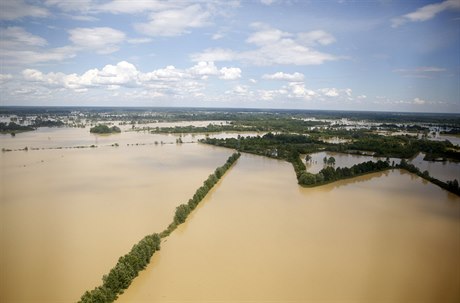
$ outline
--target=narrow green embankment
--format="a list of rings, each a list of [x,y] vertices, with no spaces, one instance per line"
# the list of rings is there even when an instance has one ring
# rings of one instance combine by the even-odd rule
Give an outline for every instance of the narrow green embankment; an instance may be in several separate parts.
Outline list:
[[[155,251],[160,250],[161,239],[170,235],[180,224],[184,223],[190,213],[194,210],[207,194],[225,173],[237,160],[240,156],[240,153],[235,153],[231,155],[223,166],[217,168],[214,173],[210,175],[200,188],[198,188],[193,197],[189,199],[188,203],[179,205],[176,209],[173,221],[167,228],[159,234],[156,233],[145,237],[139,242],[133,246],[130,252],[120,258],[114,268],[112,268],[108,274],[102,277],[102,284],[90,291],[86,291],[80,299],[79,303],[103,303],[115,301],[124,291],[138,275],[141,270],[145,269]]]

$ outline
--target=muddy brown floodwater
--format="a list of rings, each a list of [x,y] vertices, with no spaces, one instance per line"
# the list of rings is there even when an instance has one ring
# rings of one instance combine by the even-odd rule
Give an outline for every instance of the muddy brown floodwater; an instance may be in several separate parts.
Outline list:
[[[457,302],[460,298],[460,198],[414,175],[397,170],[360,177],[315,188],[302,188],[297,185],[292,165],[288,163],[244,154],[182,225],[163,242],[161,251],[155,253],[152,261],[120,298],[119,302],[316,302],[320,301],[339,302]],[[86,291],[100,284],[102,276],[114,266],[119,256],[128,252],[133,244],[149,233],[162,231],[171,221],[176,206],[187,201],[215,168],[223,164],[232,151],[200,144],[130,145],[134,143],[175,142],[176,136],[153,135],[141,132],[95,137],[86,130],[64,128],[0,138],[1,147],[12,148],[69,146],[98,143],[100,148],[20,151],[0,153],[0,302],[75,302]],[[120,147],[106,146],[118,142]],[[73,142],[71,136],[80,138]]]
[[[120,298],[118,302],[457,302],[460,298],[460,199],[414,175],[397,170],[373,174],[314,188],[302,188],[297,185],[291,164],[244,154],[237,163],[209,194],[184,225],[180,226],[162,245],[161,251],[155,254],[151,263]]]
[[[128,146],[124,144],[119,147],[101,147],[92,149],[49,150],[8,152],[0,153],[0,302],[75,302],[87,290],[101,284],[101,277],[115,265],[119,257],[128,252],[135,243],[148,234],[161,231],[171,222],[176,206],[186,202],[214,169],[224,163],[232,151],[198,144],[137,146]],[[33,146],[36,138],[28,135],[22,138],[18,133],[15,143],[19,146]],[[132,142],[138,142],[155,136],[132,133]],[[123,135],[102,140],[120,139]]]

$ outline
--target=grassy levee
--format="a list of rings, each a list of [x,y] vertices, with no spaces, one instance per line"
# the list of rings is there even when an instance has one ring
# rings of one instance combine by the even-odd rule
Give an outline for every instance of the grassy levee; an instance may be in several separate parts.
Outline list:
[[[113,302],[127,289],[134,279],[149,263],[152,256],[160,247],[161,239],[166,237],[187,219],[188,215],[192,212],[225,173],[237,160],[240,156],[240,153],[234,153],[229,157],[224,165],[216,169],[208,178],[200,188],[198,188],[193,197],[186,204],[182,204],[177,207],[172,223],[163,231],[159,234],[154,234],[146,236],[139,242],[133,246],[130,252],[119,258],[117,264],[112,268],[108,274],[102,277],[102,285],[96,287],[92,290],[85,292],[78,303],[106,303]]]

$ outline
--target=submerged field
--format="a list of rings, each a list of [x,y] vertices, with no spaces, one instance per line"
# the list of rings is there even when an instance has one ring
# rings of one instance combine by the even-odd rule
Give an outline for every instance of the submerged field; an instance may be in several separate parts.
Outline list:
[[[239,160],[215,186],[183,225],[166,238],[148,266],[118,300],[122,302],[243,301],[328,301],[455,302],[460,299],[460,198],[415,175],[399,169],[393,169],[310,188],[299,187],[291,163],[243,153]],[[233,150],[197,143],[206,134],[154,134],[144,131],[128,131],[129,127],[123,126],[121,134],[95,135],[83,128],[41,128],[37,131],[0,136],[1,147],[14,151],[0,153],[0,244],[0,302],[76,302],[85,291],[100,285],[101,279],[134,244],[146,235],[164,230],[170,222],[176,207],[189,199],[211,172],[232,154]],[[322,158],[334,156],[338,166],[348,166],[367,161],[373,157],[322,152],[314,154],[306,169],[316,173],[323,167]],[[419,156],[411,161],[447,181],[458,175],[458,163],[425,161]],[[209,134],[211,138],[238,138],[241,132]],[[206,126],[208,122],[192,122],[199,126]],[[163,123],[167,127],[175,127],[174,123]],[[177,126],[190,125],[181,121]]]

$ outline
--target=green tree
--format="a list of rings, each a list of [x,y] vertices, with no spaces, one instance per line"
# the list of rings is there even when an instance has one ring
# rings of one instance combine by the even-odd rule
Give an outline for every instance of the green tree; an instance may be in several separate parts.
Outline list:
[[[334,166],[336,162],[335,158],[332,156],[327,160],[327,164],[330,165]]]

